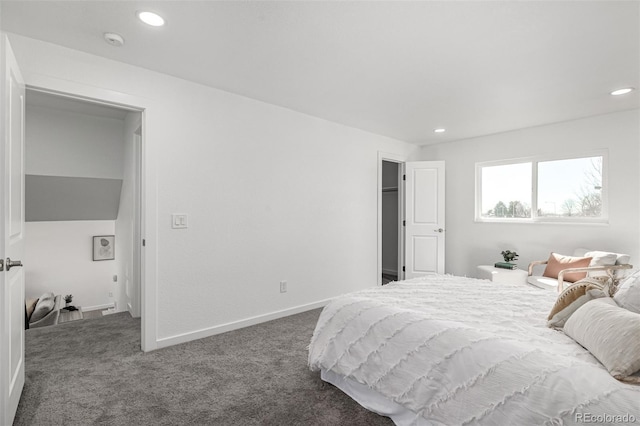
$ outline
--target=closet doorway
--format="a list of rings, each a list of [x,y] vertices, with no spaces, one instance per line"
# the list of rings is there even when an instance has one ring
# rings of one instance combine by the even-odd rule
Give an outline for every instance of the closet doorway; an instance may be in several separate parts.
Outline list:
[[[402,155],[378,152],[378,240],[377,285],[384,285],[390,280],[402,280],[434,273],[445,274],[445,165],[444,161],[410,161]]]
[[[402,238],[401,227],[403,198],[402,185],[402,162],[382,159],[381,167],[380,204],[379,208],[381,225],[381,239],[380,244],[381,250],[381,269],[380,284],[384,285],[390,282],[402,279]]]

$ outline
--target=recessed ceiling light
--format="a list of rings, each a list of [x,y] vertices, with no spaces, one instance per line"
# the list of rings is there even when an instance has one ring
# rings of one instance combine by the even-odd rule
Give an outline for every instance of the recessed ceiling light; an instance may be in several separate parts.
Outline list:
[[[611,95],[616,96],[623,95],[629,93],[635,89],[631,87],[627,87],[629,88],[623,88],[615,90],[610,93]]]
[[[444,128],[437,128],[433,130],[435,134],[436,133],[443,133],[447,130]]]
[[[165,25],[165,20],[159,15],[155,13],[146,11],[138,11],[137,14],[138,18],[143,22],[149,25],[157,27]]]

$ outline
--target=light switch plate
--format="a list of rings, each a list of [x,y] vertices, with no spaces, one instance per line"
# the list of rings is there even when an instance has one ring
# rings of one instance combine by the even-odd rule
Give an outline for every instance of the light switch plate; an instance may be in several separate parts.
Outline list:
[[[188,218],[187,214],[172,214],[172,228],[175,229],[183,229],[188,227]]]

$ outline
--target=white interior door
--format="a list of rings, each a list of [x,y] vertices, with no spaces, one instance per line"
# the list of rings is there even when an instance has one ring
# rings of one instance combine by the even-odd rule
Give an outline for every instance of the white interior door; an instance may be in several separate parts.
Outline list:
[[[2,392],[0,424],[12,424],[25,380],[24,353],[24,323],[25,319],[24,288],[24,271],[19,262],[23,257],[24,243],[24,144],[25,87],[12,51],[6,36],[2,35],[0,40],[2,61],[2,142],[3,167],[2,184],[4,204],[0,214],[2,218],[2,252],[0,258],[4,260],[4,266],[0,280],[0,301],[2,308],[0,315],[0,377]]]
[[[445,167],[444,161],[427,161],[423,162],[405,162],[405,169],[405,258],[405,279],[435,273],[444,273],[445,253]]]

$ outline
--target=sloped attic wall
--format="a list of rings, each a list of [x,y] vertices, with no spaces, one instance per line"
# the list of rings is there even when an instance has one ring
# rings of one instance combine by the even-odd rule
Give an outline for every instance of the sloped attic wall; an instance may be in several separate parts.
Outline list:
[[[111,116],[102,114],[104,110],[95,111],[76,102],[30,91],[27,96],[26,146],[26,189],[25,212],[27,221],[115,220],[118,212],[123,173],[124,131],[124,113],[111,113]]]

